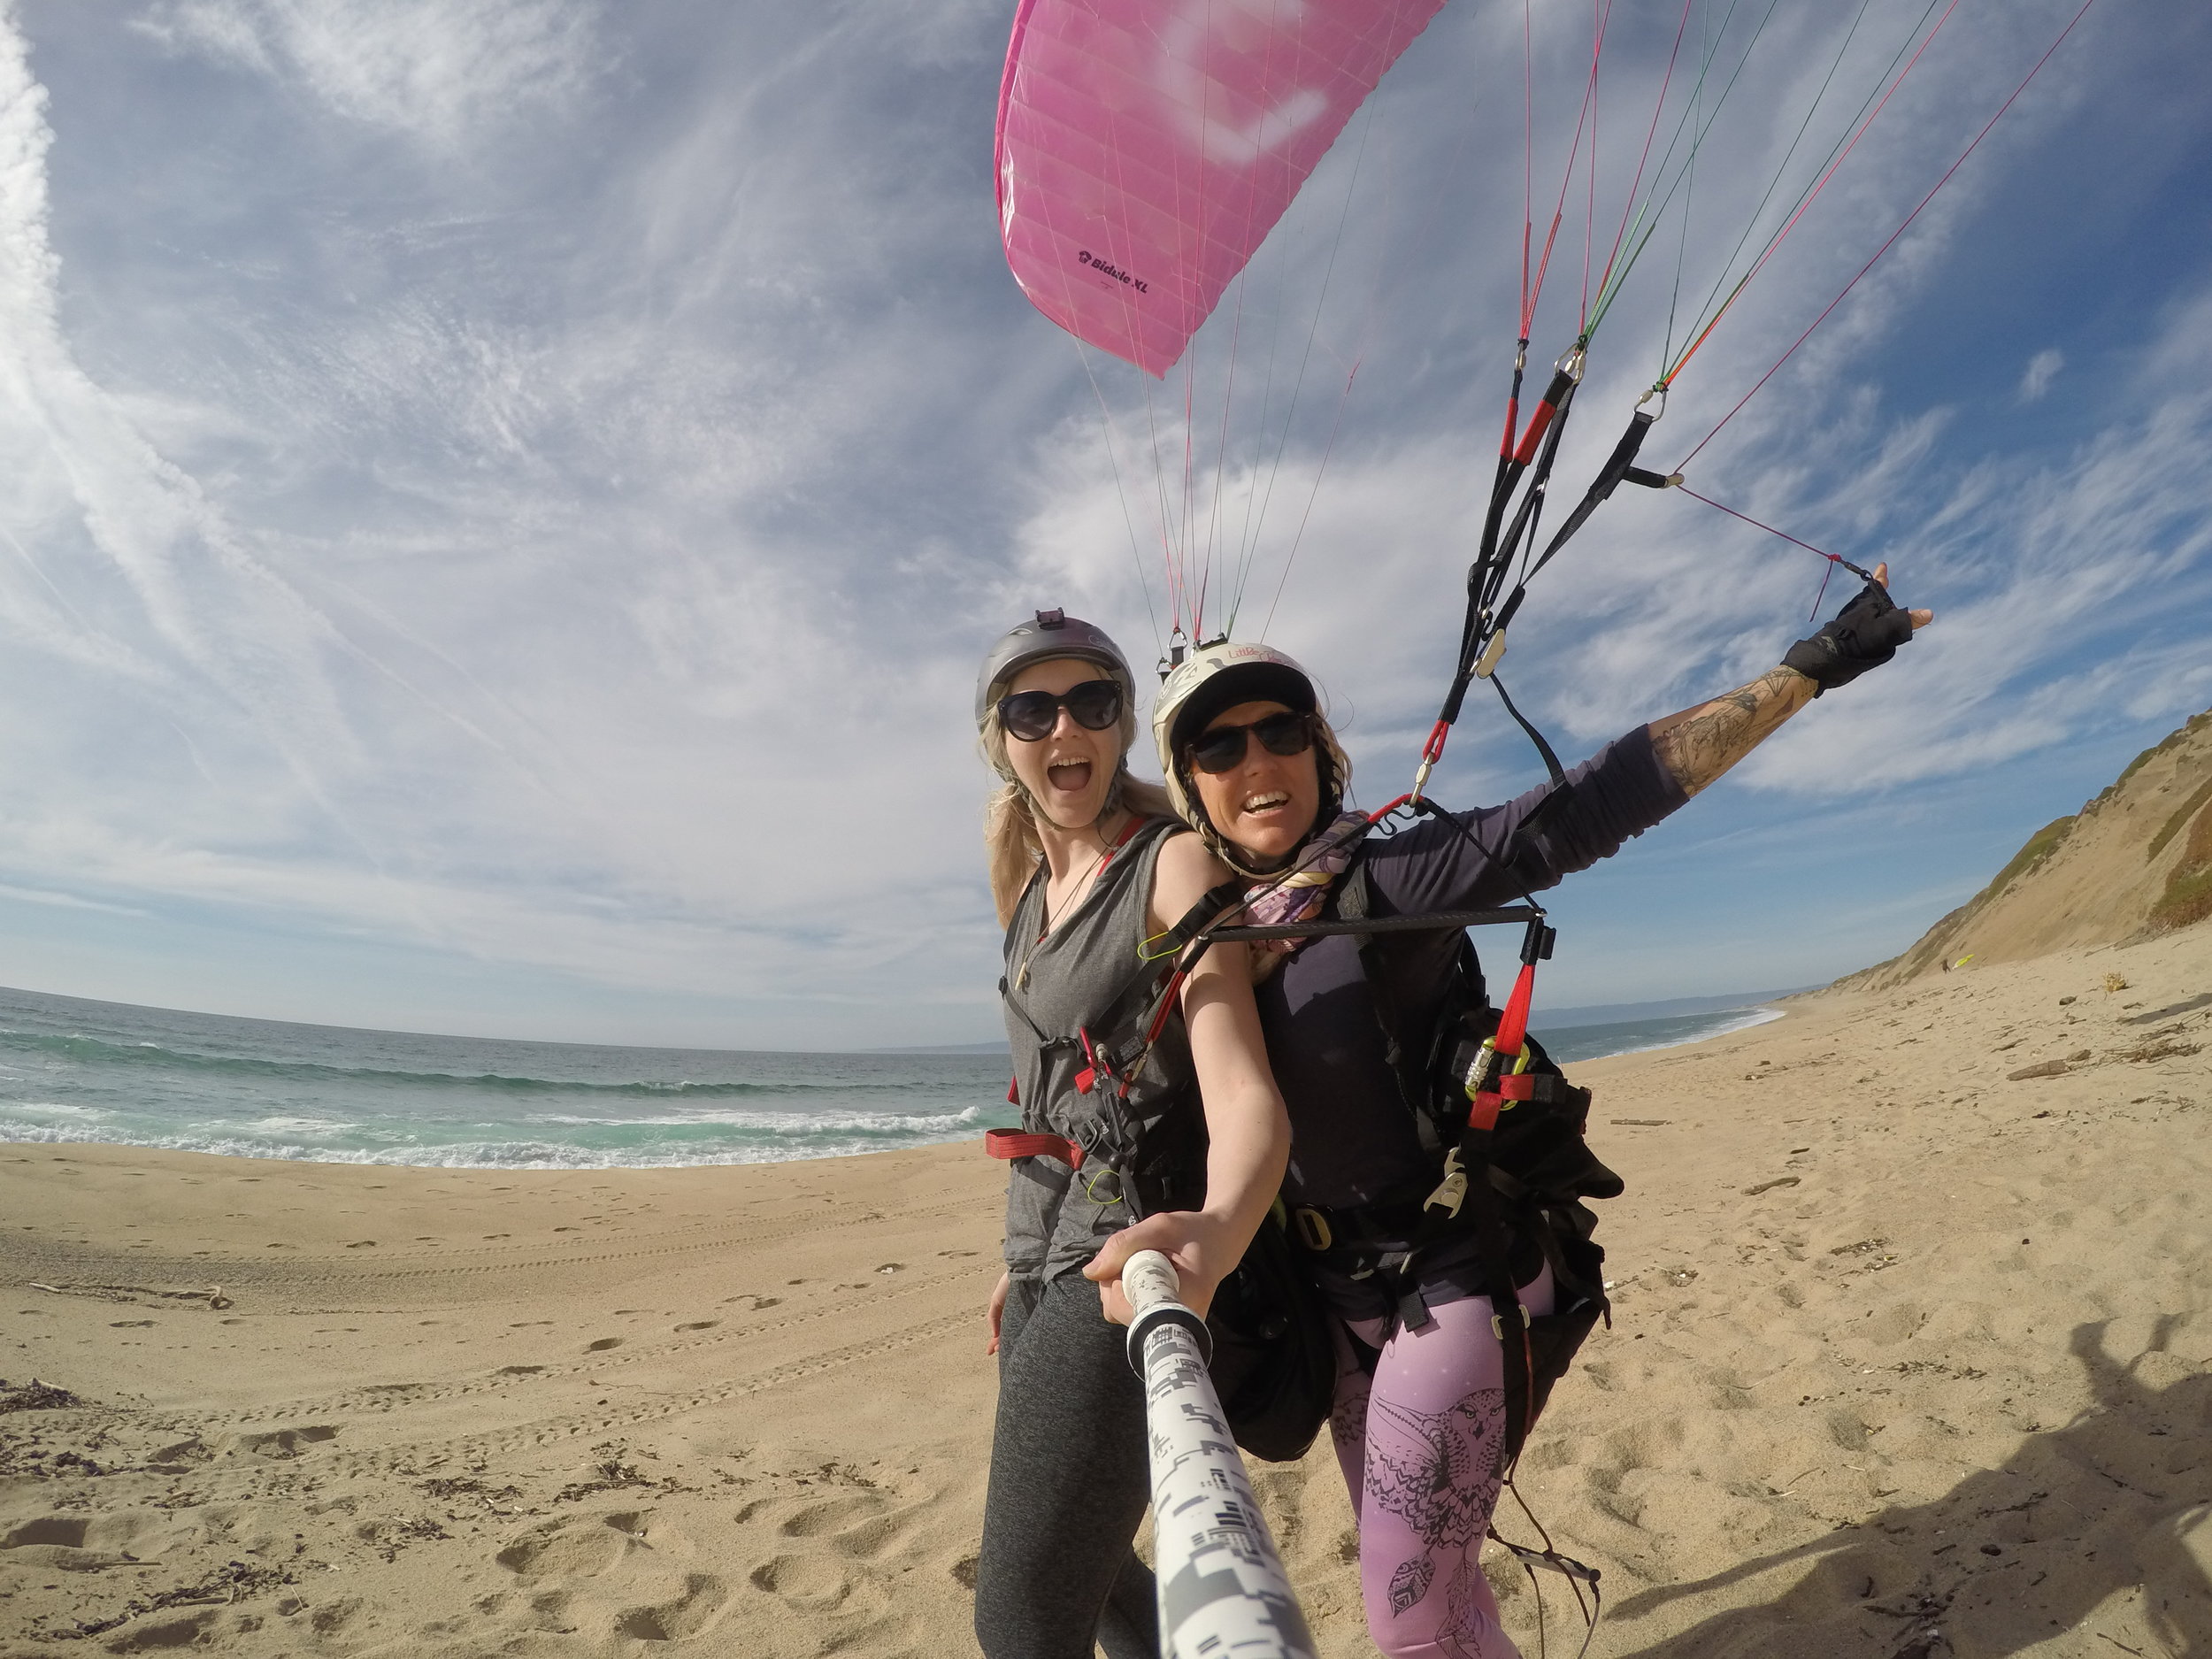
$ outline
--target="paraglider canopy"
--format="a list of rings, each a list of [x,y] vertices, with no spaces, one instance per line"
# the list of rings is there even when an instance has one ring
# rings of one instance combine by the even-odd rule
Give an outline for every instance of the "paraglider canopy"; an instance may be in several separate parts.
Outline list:
[[[1442,0],[1022,0],[1015,22],[997,114],[996,175],[1002,238],[1012,273],[1033,304],[1071,334],[1156,376],[1172,365],[1383,73],[1440,9]]]

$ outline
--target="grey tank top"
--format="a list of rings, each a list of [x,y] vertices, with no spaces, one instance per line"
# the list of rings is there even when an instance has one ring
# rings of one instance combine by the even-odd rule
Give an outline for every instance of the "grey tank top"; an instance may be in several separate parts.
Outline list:
[[[1057,1158],[1034,1156],[1012,1161],[1003,1255],[1016,1277],[1049,1279],[1088,1263],[1106,1238],[1150,1211],[1194,1203],[1202,1192],[1204,1141],[1187,1033],[1179,1010],[1171,1011],[1156,1044],[1139,1065],[1146,1018],[1172,963],[1143,961],[1148,904],[1160,849],[1181,824],[1158,818],[1146,821],[1113,853],[1077,909],[1046,935],[1043,872],[1025,888],[1007,931],[1002,993],[1025,1132],[1063,1135],[1084,1148],[1087,1158],[1077,1172]]]

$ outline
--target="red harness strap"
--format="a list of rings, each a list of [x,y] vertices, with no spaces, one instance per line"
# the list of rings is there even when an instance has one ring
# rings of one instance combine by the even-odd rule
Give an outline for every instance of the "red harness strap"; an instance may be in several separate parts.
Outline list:
[[[1527,961],[1522,967],[1492,1042],[1499,1062],[1509,1064],[1519,1057],[1526,1040],[1527,1025],[1532,999],[1534,964]],[[1471,1109],[1470,1125],[1486,1131],[1493,1128],[1506,1102],[1531,1099],[1534,1079],[1527,1074],[1504,1073],[1494,1079],[1491,1087],[1474,1096]]]
[[[1008,1160],[1041,1156],[1055,1157],[1067,1164],[1071,1171],[1080,1169],[1085,1158],[1084,1149],[1071,1140],[1058,1135],[994,1129],[986,1132],[985,1141],[987,1153],[993,1157]]]

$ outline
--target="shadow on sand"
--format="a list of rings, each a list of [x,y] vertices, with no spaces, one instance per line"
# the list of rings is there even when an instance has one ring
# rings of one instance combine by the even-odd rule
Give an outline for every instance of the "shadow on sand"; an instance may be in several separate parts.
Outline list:
[[[1624,1659],[2001,1659],[2076,1627],[2114,1595],[2133,1592],[2130,1606],[2108,1609],[2081,1633],[2082,1651],[2155,1659],[2212,1659],[2212,1374],[2195,1371],[2154,1389],[2139,1375],[2154,1355],[2162,1373],[2177,1370],[2165,1347],[2177,1319],[2160,1320],[2147,1349],[2123,1366],[2105,1351],[2102,1323],[2076,1327],[2070,1346],[2090,1380],[2095,1402],[2062,1428],[2031,1435],[2004,1465],[1971,1475],[1941,1498],[1920,1506],[1890,1509],[1813,1542],[1755,1559],[1702,1580],[1642,1591],[1615,1609],[1631,1617],[1802,1561],[1812,1569],[1774,1601],[1727,1609]]]

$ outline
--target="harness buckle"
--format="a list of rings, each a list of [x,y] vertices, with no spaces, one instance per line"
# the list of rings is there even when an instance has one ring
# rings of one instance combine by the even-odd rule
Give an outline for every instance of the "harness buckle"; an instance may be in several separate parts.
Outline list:
[[[1291,1211],[1292,1219],[1302,1243],[1309,1249],[1317,1253],[1328,1251],[1333,1245],[1333,1232],[1326,1217],[1320,1210],[1301,1205]]]
[[[1502,627],[1494,632],[1477,662],[1474,671],[1476,677],[1486,680],[1490,678],[1505,653],[1507,638],[1505,630]]]
[[[1492,1323],[1494,1333],[1502,1344],[1505,1340],[1505,1326],[1503,1316],[1494,1313]],[[1530,1328],[1533,1321],[1526,1304],[1519,1303],[1517,1299],[1516,1307],[1521,1317],[1521,1323],[1524,1330]]]
[[[1464,1201],[1468,1187],[1468,1177],[1462,1164],[1459,1148],[1455,1146],[1446,1155],[1444,1178],[1424,1202],[1424,1210],[1440,1210],[1447,1217],[1456,1217]]]

